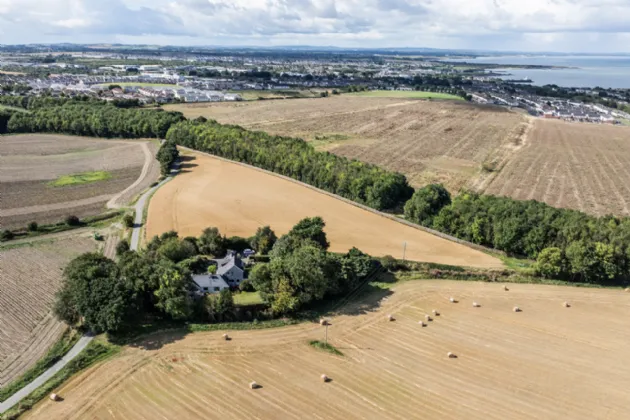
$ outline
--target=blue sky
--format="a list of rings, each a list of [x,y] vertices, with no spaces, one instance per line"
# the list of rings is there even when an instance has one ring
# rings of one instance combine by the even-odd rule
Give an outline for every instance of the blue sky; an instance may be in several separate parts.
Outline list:
[[[183,45],[303,45],[353,47],[424,47],[526,51],[591,52],[630,52],[630,0],[0,0],[0,44],[72,42],[79,43],[137,43]]]

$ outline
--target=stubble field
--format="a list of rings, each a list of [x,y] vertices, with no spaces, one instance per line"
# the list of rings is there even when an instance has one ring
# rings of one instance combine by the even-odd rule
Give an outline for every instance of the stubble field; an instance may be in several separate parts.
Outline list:
[[[36,221],[41,224],[56,222],[69,215],[75,215],[80,217],[102,213],[109,201],[109,207],[118,207],[148,186],[159,177],[159,166],[153,158],[158,146],[154,142],[109,140],[39,134],[0,137],[0,212],[3,228],[21,228],[31,221]],[[94,171],[104,171],[109,176],[108,180],[60,187],[51,185],[53,181],[65,175],[79,174]]]
[[[258,227],[269,225],[279,235],[287,233],[301,218],[319,216],[327,223],[325,229],[333,252],[345,252],[354,246],[373,256],[391,255],[402,259],[403,243],[406,242],[406,259],[464,266],[491,268],[502,267],[502,263],[496,258],[484,253],[436,236],[362,209],[339,199],[291,181],[251,168],[198,153],[187,153],[183,172],[160,188],[150,201],[146,226],[146,238],[172,230],[177,231],[181,237],[199,235],[203,229],[211,226],[218,227],[223,235],[248,237],[252,236]]]
[[[497,175],[484,192],[491,194],[504,195],[523,200],[532,199],[544,202],[555,207],[571,208],[595,215],[613,214],[623,216],[630,216],[630,128],[612,126],[572,123],[537,119],[526,144]]]
[[[97,246],[92,238],[79,236],[69,238],[37,241],[30,245],[25,245],[12,249],[0,249],[0,388],[19,376],[44,355],[50,346],[58,340],[66,327],[54,317],[51,311],[55,294],[60,287],[63,267],[73,258],[82,253],[93,251]]]
[[[333,419],[514,419],[621,419],[630,417],[630,368],[625,361],[630,333],[625,322],[630,314],[629,295],[619,291],[513,284],[507,292],[499,284],[440,281],[410,281],[370,295],[344,308],[331,319],[330,342],[345,355],[335,356],[310,347],[307,341],[324,338],[321,326],[309,323],[280,329],[230,332],[231,341],[221,340],[222,331],[184,336],[177,333],[155,335],[124,349],[119,355],[74,377],[56,392],[64,398],[63,402],[42,401],[25,418],[112,419],[200,418],[209,419],[299,419],[310,418]],[[434,308],[442,313],[424,328],[417,322]],[[248,382],[255,381],[263,387],[250,391]],[[333,380],[324,384],[319,378],[324,373]],[[459,304],[448,303],[448,296],[457,296]],[[513,313],[512,306],[519,305],[524,312]],[[565,299],[573,304],[569,309],[561,306]],[[386,314],[393,314],[396,322],[387,322]],[[447,352],[454,352],[458,358],[447,358]],[[482,305],[473,309],[473,299]]]
[[[347,96],[338,96],[329,98],[276,101],[259,101],[247,103],[229,103],[174,105],[166,108],[182,112],[189,118],[203,116],[224,123],[237,124],[252,129],[288,136],[300,137],[312,142],[317,149],[375,164],[406,174],[412,185],[418,187],[434,182],[442,182],[454,193],[464,186],[476,187],[483,184],[484,174],[481,168],[484,163],[498,165],[521,146],[530,124],[527,116],[496,107],[483,107],[459,101],[426,101],[396,98]]]

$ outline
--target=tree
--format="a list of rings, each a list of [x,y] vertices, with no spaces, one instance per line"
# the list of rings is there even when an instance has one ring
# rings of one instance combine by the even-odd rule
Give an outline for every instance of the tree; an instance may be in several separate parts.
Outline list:
[[[133,228],[134,226],[134,219],[133,215],[129,214],[128,214],[123,217],[123,224],[128,228]]]
[[[88,253],[80,256],[71,261],[64,271],[62,287],[56,298],[55,310],[58,317],[69,323],[75,323],[80,316],[84,319],[85,326],[95,332],[110,332],[119,330],[124,324],[128,316],[131,305],[128,290],[115,263],[102,255],[95,253]]]
[[[416,191],[410,200],[405,204],[404,209],[405,218],[410,221],[428,227],[432,226],[434,217],[446,206],[451,205],[451,198],[449,193],[442,185],[436,184],[431,184]]]
[[[167,141],[162,144],[157,154],[156,158],[160,164],[162,176],[166,176],[170,173],[170,169],[172,165],[179,157],[179,152],[174,142]]]
[[[168,238],[167,240],[163,241],[157,251],[162,256],[175,263],[182,261],[197,255],[197,250],[193,243],[184,240],[180,240],[177,238]]]
[[[209,227],[204,230],[198,240],[198,247],[201,254],[211,255],[216,257],[220,257],[224,255],[226,251],[225,244],[225,238],[220,235],[218,228],[214,227]]]
[[[130,246],[128,241],[126,240],[121,240],[116,246],[116,256],[120,256],[129,251],[130,251]]]
[[[224,321],[231,315],[234,310],[234,302],[232,292],[228,289],[222,289],[219,293],[209,294],[206,298],[205,303],[206,307],[206,311],[211,321],[217,321],[219,322]]]
[[[561,249],[556,247],[546,248],[541,251],[538,256],[535,268],[538,273],[545,278],[558,278],[566,272],[566,264],[564,256]]]
[[[314,217],[312,218],[307,218],[303,219],[296,224],[288,234],[290,236],[300,241],[304,241],[309,240],[319,245],[323,250],[327,250],[330,244],[327,240],[326,234],[323,230],[325,226],[325,223],[321,217]]]
[[[28,231],[34,232],[38,230],[38,226],[37,222],[33,221],[29,223],[27,227]]]
[[[73,215],[70,215],[66,217],[65,222],[68,226],[77,226],[81,224],[80,220],[77,216]]]
[[[184,320],[190,317],[192,313],[192,303],[190,295],[190,288],[192,280],[190,276],[182,273],[171,263],[161,262],[156,268],[158,276],[158,287],[154,294],[157,300],[156,307],[175,320]]]
[[[270,252],[274,245],[277,240],[275,232],[268,226],[264,226],[257,229],[256,233],[252,239],[250,244],[253,249],[257,252],[257,255],[266,255]]]

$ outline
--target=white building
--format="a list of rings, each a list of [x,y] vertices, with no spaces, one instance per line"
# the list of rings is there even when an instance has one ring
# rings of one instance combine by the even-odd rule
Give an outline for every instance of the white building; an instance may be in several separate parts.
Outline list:
[[[228,289],[229,287],[225,280],[219,275],[213,274],[203,274],[199,275],[193,275],[192,278],[199,292],[204,293],[217,293],[224,289]]]

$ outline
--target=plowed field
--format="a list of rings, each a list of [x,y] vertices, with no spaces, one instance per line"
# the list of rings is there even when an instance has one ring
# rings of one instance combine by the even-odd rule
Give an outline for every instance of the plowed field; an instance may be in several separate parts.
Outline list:
[[[190,154],[184,166],[184,171],[159,189],[150,201],[146,229],[147,239],[173,229],[183,237],[191,235],[198,236],[206,227],[213,226],[218,227],[223,235],[248,237],[253,235],[258,227],[269,225],[279,235],[286,233],[301,219],[307,217],[321,216],[327,224],[325,229],[333,251],[345,252],[354,246],[373,256],[392,255],[402,259],[403,243],[406,242],[406,259],[474,267],[502,267],[499,260],[487,254],[436,236],[362,209],[339,199],[319,192],[300,184],[238,164],[196,153]]]
[[[36,221],[41,224],[56,222],[71,214],[81,217],[101,213],[110,199],[115,199],[117,205],[121,204],[122,198],[128,200],[159,178],[159,167],[153,158],[157,148],[153,142],[108,140],[66,136],[41,135],[0,136],[0,216],[4,228],[21,228],[31,221]],[[53,186],[49,183],[61,176],[92,171],[105,171],[112,177],[105,181],[60,187]]]
[[[308,346],[308,340],[323,338],[323,330],[317,323],[272,330],[230,332],[233,341],[222,341],[222,332],[201,333],[185,336],[175,333],[155,336],[126,349],[119,355],[74,377],[56,392],[65,399],[61,402],[43,401],[25,416],[34,419],[245,419],[457,419],[484,420],[567,419],[578,420],[630,418],[630,367],[626,361],[630,331],[626,326],[630,311],[629,295],[618,291],[513,284],[507,292],[497,284],[441,281],[412,281],[379,293],[388,299],[376,300],[374,294],[334,315],[329,332],[330,342],[345,355],[334,356]],[[417,322],[435,307],[442,313],[424,328]],[[257,381],[263,388],[250,391],[248,382]],[[319,376],[325,373],[333,380],[323,384]],[[451,294],[460,300],[456,305],[447,301]],[[385,314],[394,314],[396,322],[388,322]],[[513,313],[512,306],[519,305],[524,312]],[[573,304],[569,309],[561,306],[565,299]],[[481,308],[472,308],[473,299],[481,304]],[[458,358],[447,358],[447,352],[454,352]]]
[[[209,104],[204,107],[197,105],[174,105],[172,109],[183,112],[189,118],[204,116],[222,123],[238,124],[248,128],[282,135],[298,137],[311,141],[318,149],[375,164],[406,174],[413,186],[421,186],[433,182],[442,182],[455,192],[465,185],[476,186],[482,173],[482,163],[496,164],[503,161],[523,142],[529,123],[525,116],[496,107],[482,107],[458,101],[427,101],[390,98],[342,96],[329,98]]]
[[[630,216],[630,128],[625,127],[572,123],[544,120],[537,120],[526,145],[516,154],[486,189],[487,194],[505,195],[518,199],[533,199],[545,202],[551,206],[575,209],[596,215],[614,214]]]
[[[32,246],[27,245],[12,249],[0,249],[0,387],[17,377],[30,367],[46,353],[48,349],[60,336],[66,327],[54,317],[51,311],[55,293],[59,290],[63,268],[71,259],[82,253],[93,251],[96,247],[95,241],[87,236],[34,242]]]

